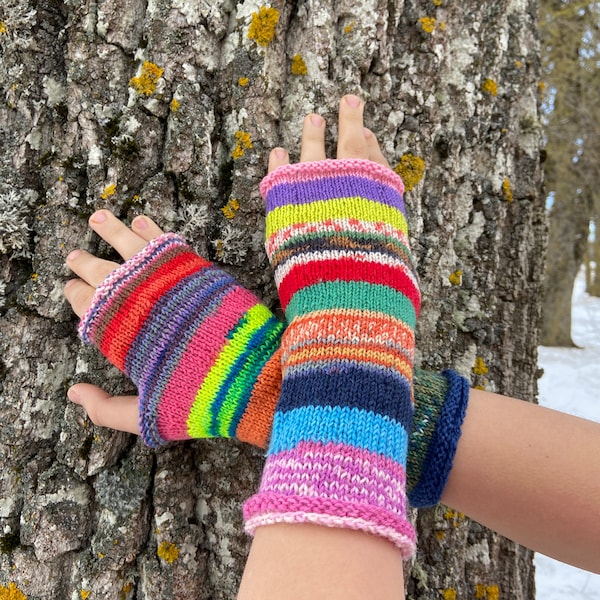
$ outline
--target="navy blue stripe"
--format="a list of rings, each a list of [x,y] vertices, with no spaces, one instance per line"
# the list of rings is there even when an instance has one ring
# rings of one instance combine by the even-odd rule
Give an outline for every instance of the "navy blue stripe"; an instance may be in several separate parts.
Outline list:
[[[277,412],[284,412],[305,406],[329,406],[354,407],[389,417],[401,423],[408,432],[412,423],[413,409],[411,401],[411,387],[408,381],[404,385],[384,372],[376,372],[350,365],[340,365],[332,372],[311,372],[304,374],[295,374],[292,378],[286,374],[283,381],[281,395],[277,408]]]

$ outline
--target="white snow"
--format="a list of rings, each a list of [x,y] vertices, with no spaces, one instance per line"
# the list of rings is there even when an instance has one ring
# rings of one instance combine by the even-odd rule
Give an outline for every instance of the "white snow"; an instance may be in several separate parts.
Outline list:
[[[539,364],[544,370],[544,374],[540,381],[540,404],[581,417],[600,422],[600,298],[591,297],[585,293],[585,282],[583,272],[576,281],[573,297],[572,318],[572,340],[581,348],[561,348],[539,347]],[[537,596],[538,600],[600,600],[600,575],[594,574],[566,565],[537,553],[535,560]]]

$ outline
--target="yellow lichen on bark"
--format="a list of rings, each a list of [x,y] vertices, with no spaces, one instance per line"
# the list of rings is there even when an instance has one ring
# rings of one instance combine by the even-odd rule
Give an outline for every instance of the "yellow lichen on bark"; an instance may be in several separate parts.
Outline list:
[[[462,281],[462,275],[463,271],[459,269],[459,270],[456,271],[450,274],[449,279],[451,285],[456,286],[460,285]]]
[[[498,92],[498,84],[493,80],[488,78],[483,82],[481,87],[482,91],[492,96],[496,96]]]
[[[11,581],[7,586],[0,586],[0,600],[27,600],[27,596]]]
[[[129,85],[140,95],[151,96],[156,90],[157,84],[164,71],[160,66],[146,60],[142,65],[140,75],[132,78],[129,82]]]
[[[105,200],[112,196],[116,193],[116,184],[112,183],[105,187],[103,191],[100,196],[103,200]]]
[[[231,198],[228,202],[221,210],[223,214],[226,218],[230,220],[234,218],[236,214],[240,207],[240,204],[237,198]]]
[[[473,373],[476,375],[484,375],[488,373],[488,368],[484,360],[480,357],[476,357],[475,363],[473,369]]]
[[[405,153],[400,159],[394,170],[402,179],[404,183],[406,191],[411,191],[423,178],[425,170],[425,163],[421,158],[410,153]]]
[[[233,159],[238,159],[242,157],[247,149],[251,149],[253,146],[250,134],[246,132],[242,131],[238,131],[235,133],[236,145],[231,155]]]
[[[502,188],[503,193],[506,201],[509,203],[513,202],[514,197],[513,196],[512,185],[511,187],[510,181],[506,176],[503,181]]]
[[[273,40],[278,22],[279,18],[279,11],[272,7],[266,7],[264,6],[259,9],[259,12],[253,12],[251,21],[248,32],[248,38],[255,41],[258,44],[265,47]]]
[[[169,563],[172,563],[178,558],[180,550],[174,544],[164,541],[160,545],[157,550],[157,556],[162,559]]]
[[[422,17],[418,21],[423,31],[427,33],[432,33],[435,29],[437,22],[436,18],[430,17]]]
[[[291,71],[292,75],[303,76],[307,74],[307,68],[306,64],[304,60],[300,54],[296,54],[292,59]]]

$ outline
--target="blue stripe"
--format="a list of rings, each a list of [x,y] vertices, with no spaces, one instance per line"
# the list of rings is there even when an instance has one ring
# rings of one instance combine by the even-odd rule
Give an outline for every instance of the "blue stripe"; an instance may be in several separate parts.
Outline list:
[[[281,344],[281,337],[285,326],[273,316],[263,328],[265,330],[265,340],[259,344],[253,344],[257,346],[246,354],[254,353],[256,363],[251,371],[246,376],[253,382],[249,387],[250,392],[254,391],[254,386],[267,361],[271,358]],[[233,416],[228,433],[228,437],[236,437],[236,431],[248,405],[251,396],[251,392],[245,401],[239,403]]]
[[[273,431],[268,451],[268,456],[295,448],[302,441],[345,444],[385,456],[401,464],[406,464],[408,441],[407,430],[399,423],[384,416],[360,409],[345,407],[306,406],[286,413],[275,412]]]
[[[166,385],[191,339],[195,336],[207,317],[218,309],[226,295],[237,285],[235,280],[215,267],[210,267],[201,273],[195,273],[180,281],[153,307],[152,312],[145,325],[144,332],[140,331],[127,357],[131,371],[137,373],[137,377],[129,375],[138,387],[142,412],[148,409],[155,410]],[[172,320],[176,314],[181,319],[176,325]],[[161,347],[161,334],[168,336]],[[159,323],[159,331],[154,331]],[[138,351],[133,351],[136,346]]]
[[[298,371],[289,374],[285,373],[279,402],[277,406],[277,412],[287,412],[306,406],[335,406],[357,408],[373,412],[397,421],[409,432],[412,424],[413,408],[411,400],[411,382],[390,376],[391,371],[387,369],[376,370],[340,363],[331,369],[302,373]]]
[[[254,332],[245,349],[231,366],[217,393],[210,407],[211,415],[210,436],[215,437],[220,436],[221,418],[221,411],[225,402],[232,399],[228,399],[231,389],[243,386],[244,388],[237,393],[233,390],[233,399],[237,406],[228,430],[228,437],[235,437],[235,432],[247,405],[256,380],[265,363],[272,355],[280,343],[280,338],[283,327],[273,315],[258,329]],[[246,318],[245,313],[231,331],[230,340],[235,334],[236,330],[240,328]],[[243,379],[238,379],[243,372]],[[272,333],[276,333],[275,340]]]

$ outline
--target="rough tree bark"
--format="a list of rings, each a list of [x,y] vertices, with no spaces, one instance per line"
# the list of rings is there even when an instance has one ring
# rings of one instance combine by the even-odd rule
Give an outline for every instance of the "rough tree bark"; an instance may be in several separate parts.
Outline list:
[[[419,327],[419,361],[434,369],[452,365],[484,387],[532,401],[536,394],[539,305],[545,229],[539,158],[537,6],[535,0],[464,0],[272,1],[279,18],[272,41],[267,27],[253,40],[247,34],[259,2],[224,0],[3,0],[0,10],[0,136],[1,391],[0,406],[0,597],[136,599],[233,598],[249,543],[241,528],[241,503],[256,487],[261,467],[261,453],[228,440],[198,441],[151,452],[130,436],[93,427],[65,397],[66,386],[77,380],[93,381],[115,392],[132,389],[96,352],[77,342],[74,318],[61,296],[67,252],[78,245],[105,255],[108,249],[87,231],[86,220],[93,210],[105,206],[126,220],[143,211],[166,228],[182,229],[200,252],[219,262],[273,306],[277,297],[263,249],[263,214],[258,188],[270,147],[279,143],[297,153],[301,117],[317,109],[334,125],[338,97],[349,91],[368,99],[367,124],[380,135],[386,154],[399,165],[408,187],[407,200],[425,302]],[[419,515],[420,549],[408,580],[409,597],[422,599],[487,598],[533,599],[532,554],[444,507]]]

